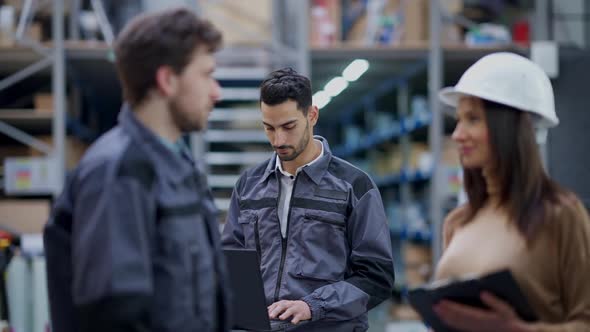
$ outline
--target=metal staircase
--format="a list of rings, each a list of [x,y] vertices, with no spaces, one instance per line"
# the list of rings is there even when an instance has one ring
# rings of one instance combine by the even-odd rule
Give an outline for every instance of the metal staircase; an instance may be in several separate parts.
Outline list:
[[[222,99],[210,116],[208,129],[202,137],[205,144],[204,162],[209,174],[208,180],[216,201],[216,205],[222,212],[220,218],[224,219],[229,205],[231,194],[240,174],[245,170],[269,158],[272,151],[262,128],[261,117],[259,110],[259,85],[269,71],[269,67],[259,63],[247,67],[242,63],[237,67],[222,67],[217,70],[215,75],[222,88]]]

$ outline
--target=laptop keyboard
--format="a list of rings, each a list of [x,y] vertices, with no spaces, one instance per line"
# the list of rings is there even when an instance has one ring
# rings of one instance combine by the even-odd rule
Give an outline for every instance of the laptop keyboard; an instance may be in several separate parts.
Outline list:
[[[292,327],[299,326],[300,326],[306,323],[306,321],[303,321],[297,324],[298,325],[294,325],[289,321],[291,320],[271,320],[270,323],[271,327],[271,331],[280,331],[285,330]]]

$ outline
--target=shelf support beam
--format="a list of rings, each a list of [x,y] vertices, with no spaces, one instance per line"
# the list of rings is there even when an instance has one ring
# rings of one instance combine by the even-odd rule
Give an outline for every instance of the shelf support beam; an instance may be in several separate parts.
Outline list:
[[[438,96],[438,92],[442,87],[443,77],[443,56],[440,33],[442,26],[442,21],[439,0],[430,0],[429,12],[430,18],[430,43],[428,73],[428,96],[432,119],[429,129],[429,144],[434,166],[430,188],[430,195],[429,218],[431,224],[432,234],[432,244],[433,266],[435,266],[442,253],[442,236],[443,208],[442,204],[444,191],[442,184],[443,177],[442,170],[438,165],[440,160],[443,135],[443,126],[441,109],[441,105]]]
[[[91,5],[96,16],[103,36],[105,41],[107,45],[112,46],[114,41],[114,34],[111,26],[109,22],[103,5],[101,0],[91,0]],[[62,10],[63,8],[63,2],[62,4]],[[63,12],[62,15],[63,18]]]
[[[44,142],[37,139],[33,136],[19,129],[8,124],[3,121],[0,121],[0,132],[7,136],[12,138],[18,141],[23,144],[31,147],[48,155],[53,151],[52,147]]]
[[[53,57],[50,56],[36,62],[7,77],[1,80],[0,81],[0,91],[5,89],[21,81],[50,66],[53,62]]]
[[[53,105],[52,137],[54,146],[53,155],[56,172],[56,187],[54,190],[54,196],[59,195],[63,186],[63,182],[65,175],[65,161],[66,157],[65,144],[66,129],[65,124],[66,113],[65,92],[65,65],[64,42],[64,5],[63,0],[53,0],[52,28],[53,34],[53,64],[52,83]]]
[[[404,122],[409,116],[409,103],[410,89],[407,82],[399,85],[397,96],[397,108],[399,113],[400,123],[402,127]],[[410,133],[407,133],[400,136],[400,141],[402,156],[402,170],[406,170],[410,169],[410,160],[411,148]],[[400,184],[400,193],[401,203],[405,214],[408,210],[408,208],[412,199],[412,195],[410,185],[408,181],[406,181]]]
[[[533,36],[535,41],[545,41],[549,40],[550,33],[549,32],[549,0],[536,0],[535,4],[534,25],[534,34]],[[549,170],[548,159],[549,161],[548,140],[538,145],[541,158],[545,170]]]

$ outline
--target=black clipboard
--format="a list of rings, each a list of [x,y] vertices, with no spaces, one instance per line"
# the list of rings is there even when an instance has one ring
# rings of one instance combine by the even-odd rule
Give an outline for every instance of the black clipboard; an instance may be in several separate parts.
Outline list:
[[[521,319],[525,321],[532,322],[537,321],[537,316],[532,309],[513,276],[509,270],[502,270],[477,278],[469,278],[440,281],[410,290],[408,294],[409,301],[412,306],[420,315],[426,324],[433,328],[437,332],[457,332],[441,321],[433,310],[434,305],[443,299],[460,303],[480,308],[488,308],[480,299],[480,295],[482,291],[487,291],[510,304]]]

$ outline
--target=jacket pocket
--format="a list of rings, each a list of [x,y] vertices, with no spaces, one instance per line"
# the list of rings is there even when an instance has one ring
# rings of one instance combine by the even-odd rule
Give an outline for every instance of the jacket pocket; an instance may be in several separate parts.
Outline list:
[[[260,234],[259,229],[259,220],[256,216],[255,218],[254,223],[254,230],[255,246],[258,256],[259,261],[260,263],[261,255]]]
[[[238,222],[242,228],[244,236],[244,242],[246,249],[256,249],[260,255],[260,238],[259,231],[258,216],[254,213],[242,213],[238,218]]]
[[[303,218],[300,231],[298,235],[301,246],[301,254],[298,258],[296,273],[298,276],[311,279],[331,281],[338,281],[343,279],[347,264],[348,254],[348,247],[346,238],[345,223],[344,216],[336,216],[318,213],[318,214],[306,213]]]

